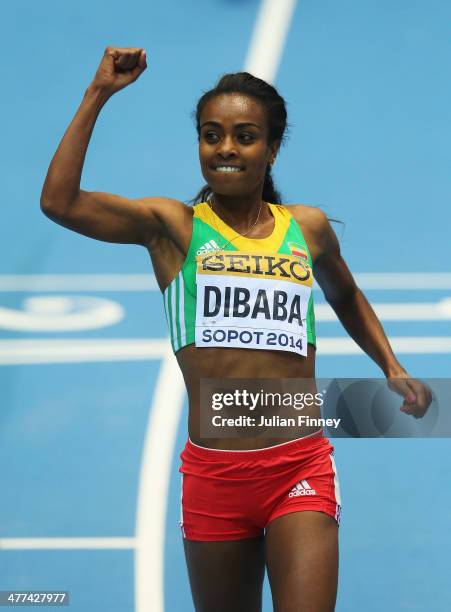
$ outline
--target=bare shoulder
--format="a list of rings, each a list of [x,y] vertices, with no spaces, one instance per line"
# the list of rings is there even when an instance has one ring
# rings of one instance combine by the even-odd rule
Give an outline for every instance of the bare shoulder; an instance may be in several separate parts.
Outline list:
[[[140,199],[141,203],[150,210],[159,223],[163,230],[163,234],[177,243],[180,243],[180,238],[185,234],[188,227],[190,227],[193,214],[193,208],[179,200],[165,197],[146,197]]]
[[[303,204],[294,204],[290,205],[285,205],[295,219],[302,227],[312,231],[321,231],[325,229],[328,223],[326,214],[320,209],[314,206]]]
[[[304,204],[294,204],[292,205],[286,205],[286,207],[299,225],[309,248],[313,262],[328,249],[338,248],[338,243],[325,213],[317,207]]]
[[[184,255],[187,251],[191,237],[191,233],[193,212],[193,208],[179,200],[165,197],[144,197],[139,199],[140,205],[147,209],[152,215],[160,227],[160,231],[152,236],[146,244],[147,248],[151,251],[158,246],[158,248],[167,243],[167,248],[172,248],[171,243]]]
[[[149,208],[157,215],[169,216],[174,215],[178,216],[191,217],[193,213],[192,207],[179,200],[171,198],[158,196],[156,197],[143,197],[138,200],[142,205]]]

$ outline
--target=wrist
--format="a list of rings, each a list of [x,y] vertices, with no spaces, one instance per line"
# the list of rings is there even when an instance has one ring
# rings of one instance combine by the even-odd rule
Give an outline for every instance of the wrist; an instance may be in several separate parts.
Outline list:
[[[98,86],[93,83],[91,83],[85,91],[84,98],[93,102],[100,108],[108,101],[112,94],[108,92],[104,89]]]
[[[394,361],[385,365],[382,369],[386,378],[405,378],[407,371],[403,368],[399,362]]]

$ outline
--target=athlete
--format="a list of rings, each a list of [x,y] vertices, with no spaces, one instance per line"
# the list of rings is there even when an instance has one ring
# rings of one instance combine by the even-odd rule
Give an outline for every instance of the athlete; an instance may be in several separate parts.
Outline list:
[[[207,184],[192,206],[164,197],[145,197],[132,200],[107,193],[85,191],[80,188],[83,163],[95,122],[104,104],[116,92],[134,82],[147,68],[144,48],[107,48],[93,79],[50,164],[41,197],[41,209],[52,220],[83,235],[108,242],[140,244],[148,249],[164,300],[173,348],[185,380],[189,399],[189,438],[180,458],[183,482],[181,527],[195,610],[205,612],[256,612],[261,610],[263,577],[266,566],[276,612],[328,612],[335,608],[338,570],[338,525],[341,503],[332,447],[320,428],[300,428],[296,435],[282,441],[278,436],[201,436],[200,379],[287,379],[312,380],[315,376],[315,327],[312,292],[313,274],[349,335],[378,364],[394,390],[405,398],[401,410],[417,419],[424,415],[432,397],[422,382],[411,379],[395,357],[377,317],[355,282],[341,255],[338,242],[324,212],[305,204],[282,205],[270,175],[286,130],[285,102],[273,87],[247,73],[226,75],[198,101],[196,119],[201,169]],[[318,417],[319,407],[312,407],[306,414]]]

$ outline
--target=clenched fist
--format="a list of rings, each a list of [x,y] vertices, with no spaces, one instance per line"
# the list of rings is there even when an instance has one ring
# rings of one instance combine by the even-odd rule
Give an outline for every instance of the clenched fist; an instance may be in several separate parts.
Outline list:
[[[105,51],[104,55],[93,80],[91,86],[100,90],[105,94],[109,96],[126,87],[137,79],[147,67],[145,50],[141,48],[125,48],[107,47]]]

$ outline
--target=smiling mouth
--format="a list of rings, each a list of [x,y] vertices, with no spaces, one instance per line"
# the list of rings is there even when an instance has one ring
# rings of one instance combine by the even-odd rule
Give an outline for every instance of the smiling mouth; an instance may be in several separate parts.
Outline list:
[[[217,172],[226,174],[227,173],[238,173],[243,171],[244,169],[243,167],[227,165],[223,164],[225,165],[221,165],[215,166],[214,165],[213,170]]]

